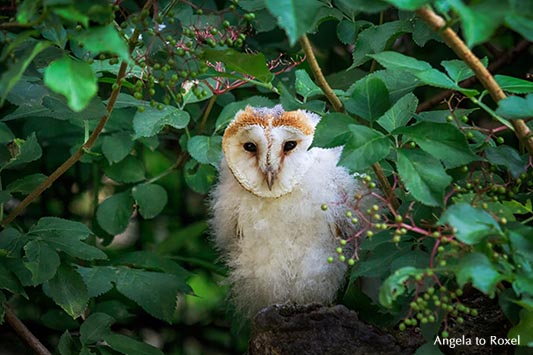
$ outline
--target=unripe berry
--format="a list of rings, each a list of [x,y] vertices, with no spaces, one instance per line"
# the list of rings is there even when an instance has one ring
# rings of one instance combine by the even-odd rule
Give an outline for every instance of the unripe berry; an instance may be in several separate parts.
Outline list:
[[[352,258],[351,257],[348,261],[348,265],[352,266],[355,265],[355,260]]]
[[[342,248],[341,247],[337,247],[336,250],[337,253],[340,254],[343,252]]]
[[[326,211],[328,208],[327,204],[322,204],[321,207],[322,211]]]
[[[338,260],[341,262],[345,262],[346,259],[344,255],[339,255]]]
[[[334,258],[330,256],[330,257],[327,258],[327,262],[331,264],[332,262],[333,264]]]

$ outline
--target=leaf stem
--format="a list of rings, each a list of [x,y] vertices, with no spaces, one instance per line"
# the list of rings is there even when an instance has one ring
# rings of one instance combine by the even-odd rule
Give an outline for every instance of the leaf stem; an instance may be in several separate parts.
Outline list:
[[[6,303],[5,308],[5,319],[7,322],[13,329],[30,347],[37,355],[52,355],[51,353],[35,336],[22,322],[11,309]]]
[[[451,28],[446,26],[445,20],[427,7],[422,7],[416,11],[419,17],[423,19],[432,29],[440,34],[445,42],[474,72],[476,76],[481,83],[488,91],[495,103],[507,97],[501,88],[494,79],[490,72],[485,68],[481,62]],[[517,137],[526,147],[530,155],[533,156],[533,137],[528,127],[524,121],[520,119],[516,119],[511,121]]]
[[[345,112],[344,108],[342,103],[329,84],[326,80],[318,63],[309,40],[305,34],[300,39],[300,43],[309,62],[312,71],[317,83],[323,91],[326,97],[333,107],[336,112]],[[390,183],[385,175],[383,169],[379,163],[373,163],[372,168],[376,176],[385,195],[395,209],[399,208],[399,202],[396,197]]]

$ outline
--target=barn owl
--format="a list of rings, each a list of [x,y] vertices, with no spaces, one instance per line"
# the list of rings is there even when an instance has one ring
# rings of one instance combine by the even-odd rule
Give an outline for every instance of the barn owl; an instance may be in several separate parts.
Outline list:
[[[211,222],[215,242],[229,268],[228,280],[231,286],[231,296],[238,310],[250,317],[262,308],[272,304],[289,303],[305,304],[315,302],[326,304],[333,302],[337,292],[344,280],[346,265],[340,262],[327,263],[328,257],[334,255],[340,238],[350,235],[356,227],[344,216],[347,207],[360,187],[355,179],[344,168],[337,165],[342,148],[329,149],[311,148],[315,127],[321,118],[317,115],[303,110],[287,112],[279,105],[272,108],[255,108],[249,106],[238,112],[226,129],[223,138],[223,158],[220,166],[219,179],[210,196],[210,202],[212,215]],[[327,209],[320,207],[325,204],[329,205]]]

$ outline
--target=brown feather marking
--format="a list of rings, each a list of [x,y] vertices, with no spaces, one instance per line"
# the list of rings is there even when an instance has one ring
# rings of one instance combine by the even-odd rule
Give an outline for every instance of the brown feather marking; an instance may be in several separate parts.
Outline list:
[[[244,111],[239,114],[236,118],[226,129],[224,135],[224,139],[233,135],[240,129],[247,126],[253,125],[257,125],[263,127],[268,127],[268,120],[267,120],[259,115],[257,115],[251,106],[247,106]]]
[[[299,130],[306,135],[312,135],[314,132],[314,128],[309,122],[309,120],[303,111],[298,110],[296,111],[284,112],[281,116],[273,120],[272,123],[273,127],[277,127],[284,126],[293,127]]]

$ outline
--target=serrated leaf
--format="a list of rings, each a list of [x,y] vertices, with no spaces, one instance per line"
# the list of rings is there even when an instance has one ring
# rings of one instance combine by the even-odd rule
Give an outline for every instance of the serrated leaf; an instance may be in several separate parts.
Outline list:
[[[116,282],[116,287],[119,292],[130,299],[134,301],[147,312],[155,317],[166,321],[170,323],[174,317],[176,305],[176,299],[180,291],[178,286],[179,280],[173,275],[164,273],[147,271],[123,267],[119,267]]]
[[[111,333],[110,326],[115,322],[114,318],[104,313],[100,313],[92,313],[83,323],[80,328],[80,339],[82,343],[86,345],[93,344],[97,342],[102,340],[107,335]]]
[[[291,46],[295,44],[298,39],[304,34],[310,31],[315,22],[315,16],[323,5],[320,1],[314,0],[266,0],[265,5],[270,12],[277,20],[279,26],[285,30]]]
[[[357,82],[352,93],[351,98],[344,103],[347,111],[353,114],[355,114],[371,122],[376,120],[390,108],[389,94],[385,84],[379,79],[374,77],[372,78],[364,78]]]
[[[89,298],[86,286],[80,274],[74,269],[68,265],[62,264],[58,269],[56,275],[47,283],[48,285],[49,293],[53,300],[69,315],[74,318],[81,316],[84,312],[88,302]]]
[[[423,82],[429,85],[441,88],[449,89],[458,91],[468,96],[476,95],[479,91],[472,89],[466,89],[461,87],[456,83],[450,79],[447,75],[441,72],[436,69],[431,69],[419,72],[414,74],[415,76]]]
[[[375,60],[384,67],[391,70],[404,70],[411,73],[415,73],[423,71],[432,69],[431,65],[427,62],[413,58],[414,57],[407,56],[398,52],[389,51],[385,51],[377,54],[367,55]]]
[[[421,122],[411,126],[400,128],[393,132],[395,134],[401,134],[413,140],[425,151],[438,159],[442,160],[447,168],[454,168],[471,162],[479,159],[471,150],[464,135],[455,126],[445,123]]]
[[[164,105],[162,111],[148,105],[144,107],[144,112],[137,111],[134,116],[133,121],[134,135],[134,139],[137,139],[141,137],[150,137],[157,134],[167,125],[179,129],[185,128],[189,122],[190,116],[188,112],[179,109],[173,106],[168,105]]]
[[[449,207],[444,213],[438,222],[442,224],[448,224],[457,229],[456,238],[468,245],[474,245],[480,242],[487,236],[501,233],[501,229],[498,224],[490,214],[483,210],[475,208],[469,204],[465,203],[459,203]]]
[[[102,27],[94,27],[84,31],[74,37],[75,39],[83,44],[85,49],[91,52],[93,56],[103,52],[116,54],[124,60],[129,60],[129,51],[125,39],[120,36],[116,28],[112,24]]]
[[[7,96],[11,90],[20,79],[27,68],[36,56],[50,46],[52,42],[44,41],[38,41],[34,46],[30,48],[26,51],[19,57],[17,62],[6,70],[4,72],[0,78],[0,106],[3,106],[5,100]]]
[[[32,280],[35,286],[49,280],[55,275],[60,263],[60,258],[56,251],[49,246],[46,242],[39,240],[33,240],[26,244],[24,248],[26,255],[27,261],[24,263],[26,267],[32,274]]]
[[[35,132],[34,132],[25,140],[21,140],[17,139],[13,142],[11,146],[12,153],[12,158],[6,162],[0,167],[0,171],[6,169],[13,168],[36,160],[40,158],[42,154],[42,150],[37,140]]]
[[[118,193],[111,196],[104,200],[98,207],[96,214],[96,218],[100,226],[109,234],[114,235],[122,233],[127,227],[133,211],[133,205],[134,201],[129,190],[124,192]]]
[[[384,0],[391,4],[400,9],[405,10],[413,11],[416,10],[426,4],[430,2],[430,0]]]
[[[97,297],[109,291],[113,288],[113,283],[116,278],[116,269],[112,267],[104,266],[84,267],[78,266],[77,270],[81,275],[87,287],[88,293],[90,298]]]
[[[214,50],[210,49],[205,51],[205,58],[214,62],[222,62],[226,68],[241,74],[249,75],[262,82],[267,83],[271,82],[274,76],[268,69],[266,58],[263,53],[244,53],[238,52],[233,49],[228,48],[223,50]]]
[[[428,206],[439,206],[443,204],[444,191],[447,186],[452,182],[452,178],[447,175],[440,162],[435,160],[431,155],[419,150],[398,149],[398,153],[397,166],[399,174],[407,189],[413,196],[417,200]]]
[[[79,349],[73,338],[67,329],[61,336],[59,340],[58,346],[58,350],[61,355],[77,355],[79,350]]]
[[[489,162],[493,164],[507,168],[511,175],[516,178],[525,171],[528,163],[527,157],[521,157],[516,149],[506,145],[501,145],[494,147],[490,147],[485,150],[486,157]]]
[[[190,290],[189,286],[184,281],[191,276],[191,273],[169,258],[149,251],[134,251],[123,254],[115,260],[115,264],[120,264],[142,268],[154,271],[160,271],[174,275],[180,279],[180,289],[184,292],[189,292]],[[203,225],[201,230],[205,232],[205,226]]]
[[[134,145],[133,139],[130,133],[124,132],[119,132],[114,134],[103,137],[102,144],[102,152],[110,164],[116,163],[127,157]]]
[[[312,146],[327,148],[331,148],[344,145],[350,136],[350,131],[347,129],[350,124],[354,124],[355,120],[347,114],[337,113],[328,113],[321,118],[315,129]]]
[[[392,147],[389,139],[381,133],[368,127],[359,125],[352,125],[347,126],[351,135],[343,149],[339,164],[346,167],[352,171],[359,171],[386,157],[389,153]]]
[[[266,97],[260,96],[254,96],[244,100],[231,103],[225,106],[220,113],[216,121],[215,127],[215,132],[219,132],[228,125],[231,120],[233,120],[238,111],[245,109],[245,107],[249,105],[255,107],[271,107],[276,106],[274,102]]]
[[[417,97],[414,94],[410,93],[400,99],[377,120],[380,126],[384,128],[387,132],[391,132],[395,129],[404,126],[411,118],[416,111],[418,103]]]
[[[529,94],[524,98],[517,96],[510,96],[506,98],[499,101],[498,106],[496,113],[506,118],[511,119],[516,119],[533,116],[533,94]]]
[[[473,287],[477,288],[480,291],[492,297],[493,296],[497,286],[500,282],[506,279],[504,275],[500,274],[495,267],[484,254],[473,252],[462,257],[458,264],[456,274],[458,285],[462,288],[466,283],[471,282]]]
[[[445,69],[447,73],[452,80],[457,83],[475,75],[471,68],[462,60],[451,60],[447,61],[442,61],[441,64]]]
[[[526,94],[533,93],[533,82],[509,76],[501,75],[495,75],[494,78],[502,90],[512,93],[517,94]]]
[[[21,285],[19,281],[9,269],[5,266],[3,262],[0,265],[0,289],[6,290],[16,295],[20,294],[24,294],[24,290]]]
[[[402,20],[398,21],[387,22],[381,25],[369,27],[359,33],[353,52],[353,63],[349,69],[352,69],[365,63],[372,58],[371,54],[380,53],[386,48],[390,41],[403,33],[412,31],[412,25],[409,21]]]
[[[384,281],[380,288],[379,295],[379,300],[382,305],[390,309],[397,297],[401,295],[405,292],[406,288],[404,284],[410,277],[422,272],[422,271],[414,267],[410,266],[406,266],[397,270]]]
[[[163,209],[167,203],[168,198],[167,193],[165,189],[159,185],[153,184],[140,184],[132,188],[132,195],[136,202],[139,207],[139,211],[143,218],[148,219],[153,218],[159,214]]]
[[[73,59],[67,55],[54,61],[47,67],[44,73],[44,83],[53,91],[65,96],[67,100],[69,108],[76,112],[82,111],[96,94],[98,89],[97,80],[96,76],[87,62]]]
[[[142,181],[145,177],[145,171],[143,163],[139,159],[129,154],[126,158],[115,164],[104,167],[104,172],[106,176],[115,181],[123,183],[132,183]]]
[[[83,242],[92,232],[84,224],[77,222],[54,217],[43,217],[33,226],[32,226],[27,234],[29,237],[39,239],[45,241],[49,246],[66,253],[74,257],[85,260],[106,259],[107,255],[101,250]]]
[[[305,101],[311,96],[322,94],[322,90],[315,84],[305,69],[300,69],[295,72],[296,79],[295,80],[295,88],[297,93],[303,97]]]
[[[19,192],[17,193],[28,194],[32,191],[48,177],[46,175],[39,173],[28,175],[16,180],[9,184],[6,188],[8,192],[14,193]]]
[[[515,31],[522,35],[522,36],[530,41],[533,41],[533,25],[530,16],[525,16],[515,13],[508,13],[505,17],[505,21],[507,25]]]
[[[206,194],[210,188],[216,181],[217,171],[212,165],[202,164],[199,163],[193,159],[191,159],[185,164],[184,173],[184,177],[187,184],[192,190],[198,193],[202,194]]]
[[[200,135],[198,136],[194,136],[188,140],[187,145],[187,150],[192,157],[199,162],[203,164],[210,164],[216,167],[218,166],[222,157],[222,136],[204,136]]]
[[[130,337],[124,335],[112,333],[105,336],[104,339],[107,344],[113,349],[125,355],[165,355],[160,350],[150,345],[136,340]]]

